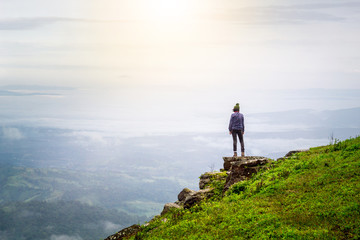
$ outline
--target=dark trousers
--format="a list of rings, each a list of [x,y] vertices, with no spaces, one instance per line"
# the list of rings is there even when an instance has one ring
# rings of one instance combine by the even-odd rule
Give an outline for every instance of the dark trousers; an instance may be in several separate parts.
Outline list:
[[[244,144],[243,135],[241,130],[232,130],[233,144],[233,151],[236,152],[237,150],[237,135],[240,141],[241,147],[241,152],[242,152],[246,151],[244,149]]]

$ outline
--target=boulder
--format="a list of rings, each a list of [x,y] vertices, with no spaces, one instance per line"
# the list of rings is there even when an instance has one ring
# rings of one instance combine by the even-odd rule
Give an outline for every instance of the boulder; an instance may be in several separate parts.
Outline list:
[[[186,197],[195,192],[195,191],[189,189],[189,188],[185,188],[178,194],[178,198],[179,202],[184,202],[186,198]]]
[[[230,171],[232,164],[236,162],[242,162],[250,160],[264,159],[268,159],[267,158],[259,156],[248,156],[244,157],[223,157],[224,162],[223,166],[225,171]]]
[[[203,174],[200,177],[199,185],[199,189],[203,189],[211,187],[210,184],[211,182],[215,180],[217,181],[221,180],[225,180],[227,176],[226,173],[218,172],[207,172]]]
[[[108,237],[104,240],[120,240],[124,238],[127,238],[134,235],[138,232],[139,232],[141,228],[140,225],[135,224],[131,226],[123,229],[115,234]]]
[[[206,189],[205,189],[194,192],[187,196],[184,202],[184,208],[186,209],[190,208],[196,204],[197,204],[203,200],[212,196],[213,196],[213,189],[209,188],[208,188]]]
[[[245,157],[232,162],[231,161],[231,165],[229,173],[224,187],[224,191],[229,190],[230,186],[240,181],[246,180],[250,178],[253,174],[257,172],[268,162],[269,162],[269,159],[264,157]]]
[[[223,157],[224,162],[223,167],[224,165],[224,170],[227,171],[229,171],[231,167],[231,163],[239,160],[236,159],[242,160],[241,159],[240,157]]]
[[[164,205],[163,212],[162,210],[161,215],[163,215],[170,211],[172,209],[181,209],[182,207],[175,203],[167,203]]]

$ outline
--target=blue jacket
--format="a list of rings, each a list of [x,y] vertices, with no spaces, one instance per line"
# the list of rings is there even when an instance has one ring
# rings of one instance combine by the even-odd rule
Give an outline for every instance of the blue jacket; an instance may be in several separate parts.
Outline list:
[[[244,132],[245,128],[244,122],[244,118],[243,114],[242,114],[238,112],[234,112],[231,116],[229,126],[229,131],[236,130],[240,130]]]

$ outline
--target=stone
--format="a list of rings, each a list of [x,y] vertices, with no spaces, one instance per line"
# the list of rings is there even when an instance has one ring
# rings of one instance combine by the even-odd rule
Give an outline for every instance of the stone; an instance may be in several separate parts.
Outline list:
[[[197,204],[203,200],[212,196],[213,196],[213,189],[209,188],[208,188],[206,189],[205,189],[194,192],[187,196],[184,202],[184,208],[186,209],[190,208],[196,204]]]
[[[236,162],[242,162],[252,160],[267,159],[266,157],[258,156],[247,156],[245,157],[223,157],[224,163],[224,170],[226,171],[230,171],[232,164]]]
[[[139,232],[141,228],[140,225],[135,224],[131,226],[123,229],[115,234],[108,237],[104,240],[120,240],[124,238],[127,238],[134,235],[138,232]]]
[[[207,198],[212,196],[213,194],[213,189],[211,188],[202,189],[198,191],[194,191],[187,188],[184,188],[178,195],[178,201],[173,206],[177,205],[177,206],[185,208],[190,208],[194,205]],[[165,205],[164,208],[165,210]]]
[[[184,202],[186,198],[186,197],[195,192],[196,191],[191,190],[188,188],[184,188],[178,195],[178,199],[180,202]]]
[[[231,165],[227,179],[224,187],[224,191],[226,191],[234,184],[240,181],[246,180],[250,178],[254,174],[258,172],[268,161],[269,163],[269,159],[265,157],[258,157],[250,156],[252,157],[248,157],[238,158],[232,161],[231,160]]]
[[[224,170],[227,171],[229,171],[231,167],[231,163],[235,161],[237,161],[237,159],[241,158],[239,157],[223,157],[224,162],[223,167],[224,165]]]
[[[227,176],[227,175],[221,172],[207,172],[203,174],[200,177],[199,185],[199,189],[203,189],[211,187],[210,184],[213,180],[217,180],[217,181],[221,180],[225,180]]]
[[[175,203],[167,203],[164,205],[163,212],[162,210],[161,215],[163,215],[170,211],[172,209],[181,209],[182,207]]]

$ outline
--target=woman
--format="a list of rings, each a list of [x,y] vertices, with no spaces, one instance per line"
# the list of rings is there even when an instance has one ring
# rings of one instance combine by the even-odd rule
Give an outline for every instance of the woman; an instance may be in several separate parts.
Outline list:
[[[243,136],[245,127],[244,126],[244,116],[238,111],[240,110],[239,103],[236,103],[236,104],[233,109],[233,112],[230,119],[229,128],[229,133],[232,135],[233,139],[233,149],[234,153],[233,157],[237,157],[237,135],[239,139],[241,146],[241,156],[243,157],[245,156],[245,152]]]

